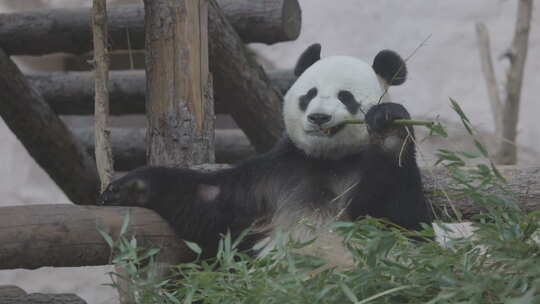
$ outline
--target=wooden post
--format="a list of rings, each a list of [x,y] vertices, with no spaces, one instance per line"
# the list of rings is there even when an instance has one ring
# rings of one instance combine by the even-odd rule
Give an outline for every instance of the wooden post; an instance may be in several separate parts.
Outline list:
[[[146,98],[146,107],[148,123],[147,146],[148,165],[177,166],[186,166],[214,161],[213,141],[214,135],[214,116],[211,85],[208,67],[208,40],[207,36],[208,0],[192,1],[145,0],[146,70],[147,81]]]
[[[101,184],[101,191],[104,191],[107,186],[111,181],[114,174],[112,151],[110,140],[110,131],[108,130],[109,110],[109,93],[108,89],[109,71],[108,34],[106,0],[93,0],[93,12],[92,16],[93,24],[93,29],[95,81],[95,157]]]

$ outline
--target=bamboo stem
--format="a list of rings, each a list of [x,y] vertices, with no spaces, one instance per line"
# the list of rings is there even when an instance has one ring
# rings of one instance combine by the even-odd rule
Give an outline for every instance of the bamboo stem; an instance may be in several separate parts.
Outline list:
[[[436,124],[432,121],[415,120],[403,119],[398,119],[400,120],[396,120],[392,121],[393,124],[405,126],[423,126],[430,127]],[[359,119],[349,119],[344,121],[344,124],[365,124],[365,120]]]

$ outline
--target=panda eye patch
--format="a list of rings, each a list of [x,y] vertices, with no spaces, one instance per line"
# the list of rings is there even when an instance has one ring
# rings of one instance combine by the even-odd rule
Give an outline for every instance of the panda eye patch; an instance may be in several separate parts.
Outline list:
[[[342,90],[338,92],[338,98],[346,107],[349,112],[354,115],[357,114],[357,113],[360,108],[360,104],[355,98],[353,94],[349,91],[345,90]]]
[[[317,88],[313,87],[304,95],[302,95],[299,99],[299,106],[302,111],[305,111],[307,108],[310,102],[313,98],[317,96],[317,92],[318,94]]]

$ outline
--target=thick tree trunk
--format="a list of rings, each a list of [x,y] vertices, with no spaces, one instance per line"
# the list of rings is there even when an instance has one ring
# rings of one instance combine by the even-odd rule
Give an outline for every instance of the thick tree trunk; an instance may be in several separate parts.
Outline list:
[[[214,116],[211,85],[208,68],[208,43],[207,36],[208,4],[206,0],[198,1],[180,1],[175,4],[167,0],[145,0],[146,48],[146,69],[147,81],[146,112],[148,121],[147,138],[147,155],[149,165],[176,166],[182,167],[214,161],[213,141],[214,135]]]
[[[78,8],[76,9],[52,9],[4,14],[0,14],[0,44],[9,55],[40,55],[59,52],[81,54],[92,51],[91,15],[89,8]],[[245,43],[257,42],[272,43],[297,39],[300,32],[301,10],[297,0],[249,1],[243,1],[236,3],[229,0],[220,0],[223,4],[224,12],[233,22],[233,26]],[[111,50],[144,49],[144,11],[142,6],[137,5],[110,7],[108,14],[110,22],[109,33]]]
[[[27,79],[41,94],[45,100],[58,115],[88,115],[94,112],[94,78],[92,73],[86,72],[46,72],[44,73],[35,73],[27,75]],[[136,70],[134,71],[111,71],[109,80],[110,110],[111,115],[138,114],[145,114],[145,78],[144,71]],[[292,70],[273,71],[267,74],[271,83],[284,95],[296,79]],[[229,91],[215,91],[215,112],[219,114],[228,113]]]
[[[70,266],[100,265],[109,263],[110,250],[96,229],[101,229],[116,238],[122,224],[124,214],[130,211],[131,219],[130,232],[138,237],[139,244],[144,247],[162,247],[162,254],[172,256],[182,261],[188,261],[193,258],[193,254],[182,242],[178,242],[169,226],[154,212],[140,208],[116,207],[85,207],[70,205],[37,205],[37,206],[0,207],[0,244],[0,269],[26,268],[32,269],[44,266],[62,267]],[[501,167],[501,172],[508,180],[510,190],[517,194],[517,202],[527,211],[540,210],[540,167],[529,168]],[[451,183],[444,168],[433,170],[423,170],[425,189],[428,198],[437,210],[441,210],[451,208],[448,198],[441,194],[441,190],[447,191],[450,198],[454,192],[447,186]],[[451,202],[463,215],[464,219],[469,219],[481,210],[464,197],[454,197]],[[204,171],[224,168],[218,164],[199,168]],[[497,189],[491,189],[487,194],[502,195]]]
[[[226,19],[214,0],[209,0],[209,26],[210,68],[215,77],[214,86],[215,92],[228,92],[227,96],[220,96],[220,98],[226,98],[229,111],[238,125],[246,134],[258,152],[267,151],[278,141],[282,134],[283,126],[281,111],[282,96],[277,89],[271,85],[267,76],[253,57],[249,55],[243,42]]]
[[[102,191],[108,186],[114,174],[112,151],[110,140],[110,131],[108,130],[109,122],[109,93],[108,89],[109,73],[109,62],[106,0],[94,0],[92,13],[93,29],[94,55],[95,101],[94,105],[95,109],[95,148],[94,152]]]
[[[64,204],[58,205],[40,205],[4,207],[0,208],[0,239],[3,244],[0,248],[0,269],[14,269],[18,268],[33,269],[46,266],[59,267],[70,267],[100,265],[110,264],[110,248],[98,231],[101,230],[109,234],[113,239],[117,239],[126,214],[130,214],[130,223],[127,237],[136,236],[139,245],[149,248],[160,248],[160,256],[164,259],[168,257],[176,260],[185,255],[193,257],[192,252],[185,246],[184,242],[178,240],[170,226],[155,213],[147,209],[139,208],[79,206]]]
[[[142,128],[134,128],[130,129],[124,128],[111,128],[111,136],[115,168],[116,171],[128,171],[146,165],[146,130]],[[234,163],[246,159],[255,155],[255,151],[242,131],[237,129],[218,130],[215,131],[215,158],[217,163]],[[75,135],[89,153],[93,153],[94,147],[94,134],[92,128],[77,128],[72,130]]]
[[[0,49],[0,115],[12,131],[18,138],[33,158],[48,174],[63,191],[72,202],[79,204],[94,204],[99,190],[99,183],[95,164],[65,125],[55,114],[42,98],[37,91],[30,86],[20,71],[4,52]]]

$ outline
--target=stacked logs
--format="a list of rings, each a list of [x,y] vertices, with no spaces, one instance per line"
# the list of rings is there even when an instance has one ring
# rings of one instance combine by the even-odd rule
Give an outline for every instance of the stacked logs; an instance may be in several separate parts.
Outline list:
[[[85,153],[80,141],[69,132],[57,115],[93,114],[93,80],[89,72],[23,76],[6,55],[41,55],[59,52],[77,54],[87,53],[92,50],[92,39],[90,8],[33,11],[5,14],[0,14],[0,69],[3,75],[0,79],[0,115],[38,163],[53,179],[73,202],[90,204],[95,201],[97,190],[97,177],[93,162]],[[251,1],[238,1],[218,0],[223,10],[215,2],[210,0],[208,25],[210,70],[213,76],[214,96],[218,96],[218,111],[229,113],[244,131],[254,150],[260,152],[270,149],[282,133],[281,108],[282,93],[272,83],[245,46],[245,42],[273,43],[295,39],[300,32],[301,12],[297,0]],[[135,50],[144,48],[144,9],[140,5],[111,7],[108,12],[110,41],[112,50],[128,49]],[[144,73],[140,71],[112,73],[111,90],[112,115],[144,113]],[[230,161],[225,157],[217,156],[219,160]],[[122,167],[126,170],[134,167]]]

